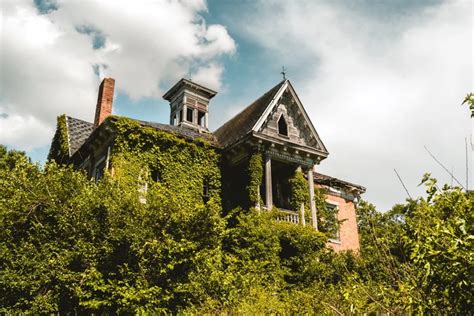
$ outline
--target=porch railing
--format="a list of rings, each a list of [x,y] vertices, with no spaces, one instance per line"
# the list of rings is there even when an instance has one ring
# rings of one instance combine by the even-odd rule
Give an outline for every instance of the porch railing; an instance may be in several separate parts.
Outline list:
[[[300,215],[296,212],[288,210],[285,210],[279,209],[279,213],[276,220],[289,222],[291,223],[298,224],[300,223]]]

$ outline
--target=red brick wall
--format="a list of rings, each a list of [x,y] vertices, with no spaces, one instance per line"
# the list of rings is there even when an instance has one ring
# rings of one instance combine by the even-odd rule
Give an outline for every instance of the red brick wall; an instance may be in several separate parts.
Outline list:
[[[99,88],[98,99],[97,103],[94,123],[95,127],[99,126],[108,116],[112,114],[112,110],[114,90],[115,80],[112,78],[104,78]]]
[[[340,225],[339,236],[340,236],[339,241],[329,241],[327,245],[335,250],[335,251],[350,250],[358,252],[359,248],[359,237],[356,218],[356,214],[354,202],[345,199],[339,196],[328,193],[325,195],[327,196],[326,201],[329,203],[337,205],[339,209],[338,214],[338,220],[346,220]]]

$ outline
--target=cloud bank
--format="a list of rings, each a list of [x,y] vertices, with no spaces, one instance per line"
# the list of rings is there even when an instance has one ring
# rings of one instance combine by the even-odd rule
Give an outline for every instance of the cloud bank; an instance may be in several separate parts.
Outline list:
[[[63,113],[91,121],[93,114],[97,87],[101,77],[110,76],[116,79],[118,89],[133,99],[161,97],[160,84],[172,82],[183,76],[199,78],[202,83],[219,90],[224,67],[219,61],[222,56],[235,53],[236,45],[224,26],[218,24],[208,25],[200,13],[207,12],[206,2],[197,0],[183,1],[149,0],[136,2],[124,0],[107,1],[91,0],[54,1],[50,0],[8,0],[2,2],[1,27],[0,34],[1,38],[0,75],[1,79],[0,102],[0,143],[27,150],[47,145],[51,140],[56,116]]]
[[[396,201],[402,202],[406,195],[393,170],[396,167],[414,197],[423,191],[417,186],[424,172],[431,172],[443,182],[451,183],[451,179],[426,153],[423,146],[427,145],[436,156],[464,182],[465,166],[464,138],[469,137],[472,127],[468,111],[460,106],[464,95],[473,89],[472,30],[472,3],[468,1],[449,1],[396,11],[396,7],[386,8],[379,1],[378,14],[370,11],[375,2],[348,2],[342,6],[341,2],[317,1],[279,1],[260,3],[244,14],[245,19],[236,23],[241,32],[250,38],[268,54],[268,60],[278,65],[285,64],[289,69],[290,76],[307,110],[330,153],[330,157],[317,168],[322,172],[364,185],[369,189],[364,197],[386,210]]]

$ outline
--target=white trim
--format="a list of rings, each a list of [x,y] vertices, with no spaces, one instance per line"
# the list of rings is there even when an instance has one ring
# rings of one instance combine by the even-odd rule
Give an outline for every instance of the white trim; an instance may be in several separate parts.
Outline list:
[[[301,101],[298,97],[294,89],[289,80],[286,80],[284,84],[280,88],[259,119],[256,123],[252,128],[252,131],[258,132],[268,117],[278,101],[287,88],[289,88],[291,94],[296,103],[299,108],[305,119],[307,124],[312,132],[313,136],[316,140],[319,146],[323,152],[328,153],[328,152],[324,144],[320,138],[315,128],[304,107]]]
[[[328,241],[330,243],[337,244],[341,245],[342,243],[340,239],[329,238]]]
[[[332,201],[334,200],[326,199],[325,202],[332,205],[336,206],[338,209],[340,204],[339,202]]]
[[[327,150],[325,146],[319,136],[314,126],[305,109],[301,101],[297,95],[296,92],[291,84],[291,83],[288,84],[290,92],[292,95],[304,116],[309,126],[313,133],[313,135],[316,139],[319,145],[323,151],[327,152]]]
[[[288,80],[286,80],[267,107],[264,112],[254,126],[253,125],[252,131],[258,131],[266,120],[268,116],[278,100],[282,97],[281,96],[286,89],[288,85]]]

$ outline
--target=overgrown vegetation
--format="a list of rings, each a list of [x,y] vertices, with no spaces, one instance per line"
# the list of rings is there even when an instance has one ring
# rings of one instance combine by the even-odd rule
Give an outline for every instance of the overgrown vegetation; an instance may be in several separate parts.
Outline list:
[[[252,155],[249,160],[248,175],[249,173],[249,184],[247,188],[250,203],[254,206],[261,204],[260,189],[262,183],[263,173],[263,159],[261,153],[257,152]]]
[[[48,155],[48,160],[54,160],[58,163],[65,163],[69,155],[69,150],[68,133],[66,117],[65,114],[57,117],[57,125],[56,132],[53,138],[51,147],[50,151]]]
[[[440,314],[468,313],[473,310],[473,195],[460,189],[446,186],[440,189],[429,175],[423,178],[429,195],[397,206],[387,213],[378,213],[370,203],[361,202],[358,208],[358,220],[361,237],[361,254],[335,253],[324,246],[328,236],[309,227],[274,221],[271,213],[235,209],[223,218],[219,197],[217,154],[207,149],[205,142],[199,145],[176,139],[169,135],[150,131],[136,132],[134,126],[125,121],[121,127],[124,137],[116,148],[114,178],[107,175],[99,182],[90,181],[83,173],[50,162],[43,168],[31,163],[25,155],[0,147],[0,310],[3,314],[91,313],[102,314],[176,313],[287,314],[355,314],[370,313],[395,314],[417,313]],[[207,176],[212,192],[208,201],[202,199],[202,184]],[[152,171],[143,167],[160,165],[160,182],[150,175]],[[143,194],[139,184],[147,181],[146,203],[139,202]],[[187,170],[203,161],[211,170]],[[172,156],[187,167],[172,165]],[[175,168],[184,174],[175,177],[169,172]],[[171,144],[157,147],[155,140]],[[136,147],[141,149],[142,155],[129,149]],[[176,188],[190,191],[180,193]]]

